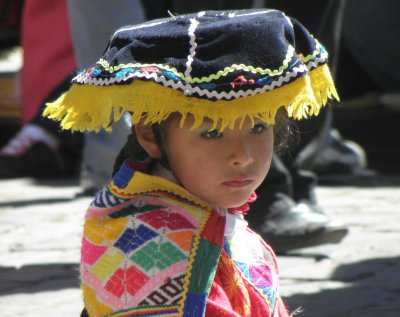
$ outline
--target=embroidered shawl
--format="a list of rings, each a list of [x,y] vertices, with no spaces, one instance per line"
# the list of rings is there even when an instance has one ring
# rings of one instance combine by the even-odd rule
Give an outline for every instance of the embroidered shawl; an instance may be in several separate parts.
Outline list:
[[[240,229],[240,235],[230,239],[224,238],[226,218],[176,184],[161,178],[136,171],[127,161],[115,176],[112,182],[95,197],[86,214],[81,254],[81,282],[86,310],[90,316],[272,316],[288,316],[278,296],[278,274],[274,254],[266,244],[257,235],[247,228]],[[252,245],[255,252],[243,250],[243,242]]]

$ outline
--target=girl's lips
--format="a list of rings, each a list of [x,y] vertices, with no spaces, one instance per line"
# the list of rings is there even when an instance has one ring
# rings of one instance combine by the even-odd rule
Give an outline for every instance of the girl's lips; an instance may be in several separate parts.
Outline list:
[[[253,181],[250,179],[233,179],[235,180],[230,180],[222,183],[226,186],[233,187],[244,187],[249,185]]]

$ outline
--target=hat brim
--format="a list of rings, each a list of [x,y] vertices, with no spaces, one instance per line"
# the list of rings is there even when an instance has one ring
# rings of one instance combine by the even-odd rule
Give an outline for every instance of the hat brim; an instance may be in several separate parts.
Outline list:
[[[76,131],[98,131],[102,129],[110,131],[112,122],[118,121],[125,112],[131,112],[133,125],[143,118],[146,124],[157,124],[168,118],[171,113],[180,113],[183,121],[188,114],[193,115],[194,121],[193,128],[202,124],[204,118],[210,118],[214,123],[214,127],[222,130],[227,127],[232,128],[239,119],[242,123],[247,117],[251,120],[259,119],[270,124],[275,123],[275,116],[280,107],[285,107],[289,117],[299,120],[318,114],[321,108],[332,97],[339,100],[328,66],[324,64],[314,69],[306,75],[284,86],[251,96],[228,101],[224,100],[215,101],[185,96],[182,92],[168,88],[150,81],[137,80],[127,85],[97,86],[73,84],[68,93],[64,94],[54,102],[47,105],[44,115],[52,119],[61,121],[61,128]]]

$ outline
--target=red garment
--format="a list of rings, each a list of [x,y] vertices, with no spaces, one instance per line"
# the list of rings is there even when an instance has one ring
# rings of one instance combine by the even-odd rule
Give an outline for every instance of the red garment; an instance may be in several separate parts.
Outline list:
[[[258,316],[268,317],[272,316],[277,317],[290,317],[281,299],[278,296],[276,304],[275,314],[273,316],[270,308],[260,294],[247,280],[243,278],[236,266],[231,263],[231,260],[224,250],[222,252],[216,275],[213,282],[207,301],[205,317],[260,317]]]
[[[233,208],[228,208],[228,212],[232,214],[239,214],[246,215],[249,210],[250,210],[249,203],[250,203],[254,202],[257,198],[257,196],[255,192],[253,192],[250,196],[245,204],[241,206]]]
[[[76,69],[76,65],[69,25],[66,0],[30,0],[25,2],[23,12],[22,23],[21,42],[24,53],[21,81],[22,93],[21,91],[22,121],[25,123],[35,116],[41,104],[51,91],[55,87],[69,74]]]

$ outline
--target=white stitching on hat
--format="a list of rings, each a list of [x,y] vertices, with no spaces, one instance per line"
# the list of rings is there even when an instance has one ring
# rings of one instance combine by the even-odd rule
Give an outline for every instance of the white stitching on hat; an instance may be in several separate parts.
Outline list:
[[[147,22],[137,25],[129,26],[118,29],[112,36],[110,41],[112,41],[116,35],[122,32],[127,31],[144,28],[151,27],[158,25],[164,24],[169,22],[170,21],[166,19],[162,21],[153,22],[155,23]]]
[[[273,12],[277,11],[278,13],[278,10],[271,9],[267,9],[267,10],[251,12],[247,13],[239,14],[235,14],[236,17],[248,16],[255,15],[265,14],[266,13]]]
[[[192,69],[191,65],[193,61],[194,57],[196,53],[195,48],[196,50],[197,45],[196,41],[195,30],[199,24],[199,22],[195,19],[190,19],[191,24],[190,25],[188,30],[188,34],[190,38],[190,43],[191,47],[190,48],[188,58],[187,56],[186,69],[184,75],[189,78]]]

